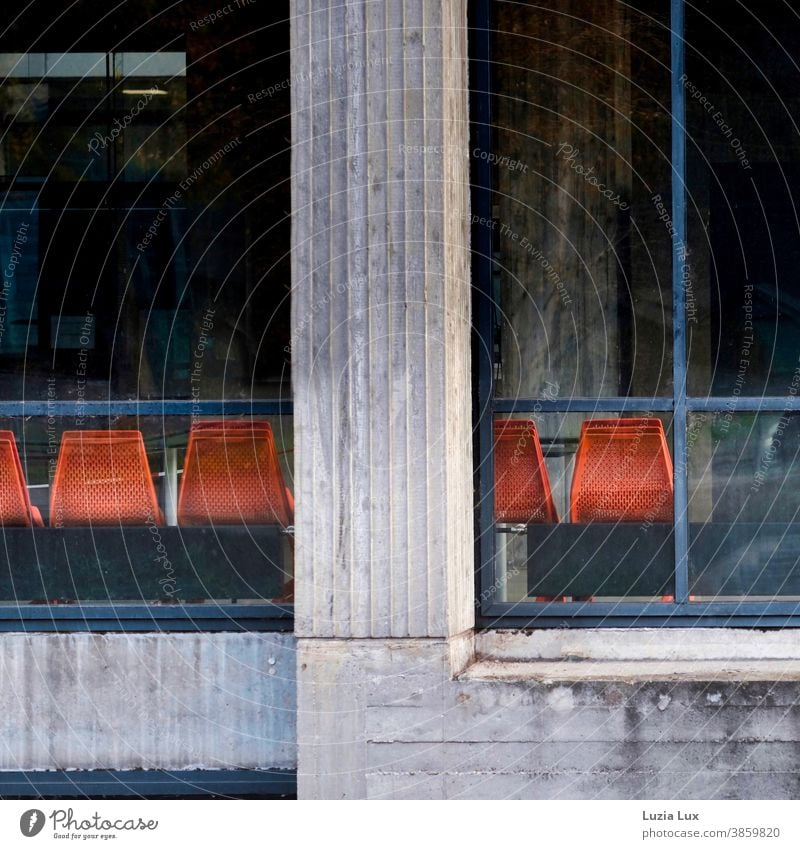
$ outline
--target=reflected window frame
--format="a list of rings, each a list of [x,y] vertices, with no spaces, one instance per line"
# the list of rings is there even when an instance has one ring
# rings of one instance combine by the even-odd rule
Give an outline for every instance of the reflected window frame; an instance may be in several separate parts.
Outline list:
[[[488,157],[471,158],[471,196],[474,339],[473,354],[474,452],[476,459],[476,604],[480,627],[655,627],[718,626],[769,627],[800,626],[797,602],[789,600],[699,600],[690,595],[689,570],[690,533],[688,503],[689,471],[687,438],[692,414],[727,412],[731,397],[700,397],[687,394],[687,341],[690,306],[681,275],[687,253],[686,123],[687,91],[681,80],[685,72],[685,0],[668,0],[670,20],[671,116],[671,156],[673,172],[669,210],[674,226],[672,258],[673,386],[670,397],[590,397],[561,399],[550,397],[507,399],[495,397],[497,328],[494,305],[495,234],[484,222],[493,220],[494,169]],[[674,505],[674,595],[662,599],[606,602],[554,599],[497,601],[504,577],[500,572],[494,506],[494,424],[497,419],[545,413],[630,416],[641,410],[672,416]],[[493,17],[494,0],[472,0],[470,7],[470,149],[494,150],[492,40],[496,27]],[[737,398],[737,412],[783,413],[800,411],[800,400],[797,395]]]
[[[194,632],[289,631],[293,629],[294,607],[292,602],[258,600],[236,603],[208,599],[199,602],[185,601],[169,604],[109,600],[95,603],[30,603],[27,598],[15,604],[0,604],[0,632]],[[0,417],[12,417],[20,420],[34,417],[78,420],[94,416],[109,423],[121,416],[195,419],[204,417],[220,419],[238,417],[292,416],[293,399],[278,392],[263,398],[220,400],[205,400],[191,396],[177,398],[165,396],[144,400],[25,400],[12,398],[0,401]],[[116,85],[127,79],[133,80],[131,88],[118,87],[124,103],[144,97],[158,101],[158,96],[167,93],[151,87],[150,78],[161,79],[167,74],[183,80],[185,98],[186,53],[171,51],[138,52],[88,51],[78,49],[73,53],[0,53],[3,75],[22,79],[71,78],[76,75],[81,78],[111,81]],[[19,181],[32,191],[38,191],[42,180]],[[118,103],[114,111],[110,105],[106,111],[109,120],[124,111]],[[48,532],[49,528],[21,529],[35,534]],[[104,177],[103,185],[116,176],[110,172]],[[145,84],[140,90],[132,85],[143,80]],[[99,162],[110,168],[104,156]],[[171,528],[179,536],[180,526]],[[22,465],[28,465],[23,452]]]

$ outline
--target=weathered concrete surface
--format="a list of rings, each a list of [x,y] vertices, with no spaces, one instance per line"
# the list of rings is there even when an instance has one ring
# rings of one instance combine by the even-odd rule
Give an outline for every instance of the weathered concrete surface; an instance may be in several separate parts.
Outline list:
[[[473,512],[470,348],[469,155],[466,0],[349,1],[338,8],[311,0],[292,0],[292,377],[294,394],[296,510],[296,634],[300,637],[442,637],[460,633],[473,625]]]
[[[800,748],[797,667],[800,656],[786,636],[649,633],[471,635],[474,605],[468,225],[469,215],[466,6],[465,0],[350,0],[336,9],[317,0],[292,0],[292,340],[296,441],[296,561],[297,583],[299,792],[300,798],[740,798],[797,797]]]
[[[471,667],[461,680],[521,682],[565,682],[598,681],[626,683],[640,683],[664,681],[700,682],[723,681],[741,682],[758,681],[800,681],[800,660],[753,660],[749,661],[725,660],[628,660],[535,661],[506,661],[484,660]]]
[[[449,659],[469,645],[466,636],[460,650],[441,640],[359,641],[303,640],[300,646],[299,690],[301,694],[299,782],[300,798],[610,798],[633,799],[704,798],[795,798],[800,791],[800,683],[770,664],[772,680],[740,682],[711,680],[637,681],[541,681],[533,669],[528,680],[480,679],[480,663],[453,677]]]
[[[597,629],[492,630],[476,633],[475,649],[478,659],[502,661],[527,661],[540,660],[563,661],[587,660],[606,661],[637,661],[660,660],[685,661],[735,661],[800,660],[800,641],[796,630],[767,630],[728,628],[628,628],[624,629],[601,628]]]
[[[72,769],[293,768],[296,764],[296,662],[294,637],[283,634],[224,633],[220,634],[117,634],[3,635],[0,639],[0,770]]]

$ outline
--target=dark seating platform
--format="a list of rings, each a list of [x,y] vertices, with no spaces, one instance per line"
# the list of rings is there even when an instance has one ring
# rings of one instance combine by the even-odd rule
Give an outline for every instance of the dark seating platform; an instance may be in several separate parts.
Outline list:
[[[530,596],[659,596],[673,593],[674,554],[673,527],[669,524],[563,524],[531,524],[527,528],[528,556],[528,591]],[[702,596],[800,595],[800,524],[774,523],[690,523],[690,544],[689,593]]]
[[[291,575],[291,538],[277,526],[152,527],[53,528],[6,528],[0,532],[0,602],[32,603],[127,601],[174,603],[211,599],[242,600],[269,600],[282,598]]]

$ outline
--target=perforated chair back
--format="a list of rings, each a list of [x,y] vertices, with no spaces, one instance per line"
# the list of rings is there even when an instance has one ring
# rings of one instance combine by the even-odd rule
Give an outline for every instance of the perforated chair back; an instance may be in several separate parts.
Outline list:
[[[496,522],[507,523],[558,523],[558,516],[552,496],[550,484],[536,427],[532,421],[510,419],[494,421],[494,466],[495,472],[494,495],[494,513]]]
[[[582,426],[582,430],[588,432],[603,431],[624,432],[628,430],[639,431],[654,431],[663,432],[663,426],[660,419],[650,418],[616,418],[614,419],[593,419],[583,422]]]
[[[293,504],[282,474],[271,426],[265,422],[253,423],[255,427],[247,427],[249,423],[237,422],[233,428],[223,423],[206,422],[190,432],[178,502],[178,523],[183,526],[217,524],[279,524],[285,527],[293,524]]]
[[[673,467],[661,421],[657,419],[619,419],[588,421],[583,423],[575,464],[570,501],[571,521],[575,523],[628,521],[671,522],[673,517]]]
[[[165,524],[159,508],[142,436],[139,431],[96,431],[67,431],[63,433],[54,482],[51,490],[50,523],[52,527],[62,527],[96,525],[126,525]]]
[[[4,527],[42,525],[39,511],[32,507],[13,432],[5,430],[0,432],[0,524]]]
[[[271,427],[270,423],[265,421],[233,420],[204,420],[193,423],[192,427],[192,431],[252,432],[260,432],[271,431]]]

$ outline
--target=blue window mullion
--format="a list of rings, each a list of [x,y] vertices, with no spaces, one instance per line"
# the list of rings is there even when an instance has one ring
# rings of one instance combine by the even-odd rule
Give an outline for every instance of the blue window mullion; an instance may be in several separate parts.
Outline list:
[[[675,555],[675,601],[679,603],[688,601],[688,549],[689,543],[688,504],[687,407],[687,359],[684,268],[689,268],[687,250],[686,186],[685,89],[683,83],[685,63],[684,16],[684,0],[671,0],[671,36],[672,178],[673,254],[672,284],[673,288],[673,358],[674,404],[673,433],[675,461],[674,468]]]
[[[492,406],[495,413],[523,413],[582,412],[596,413],[611,412],[671,412],[674,407],[673,397],[589,397],[571,396],[560,399],[538,398],[528,398],[522,397],[513,399],[505,398],[493,399]]]
[[[481,341],[475,350],[478,361],[478,455],[480,459],[477,478],[478,484],[479,518],[477,554],[479,563],[478,598],[487,598],[484,592],[495,584],[494,481],[493,431],[494,363],[494,305],[492,301],[492,228],[474,223],[471,234],[474,259],[478,334]],[[472,141],[481,150],[493,150],[491,103],[491,47],[490,0],[472,0],[471,7],[474,28],[471,41]],[[492,167],[486,157],[477,158],[471,159],[473,191],[470,205],[474,222],[491,220],[492,215]]]
[[[0,401],[0,416],[16,417],[37,416],[76,416],[83,417],[128,415],[132,416],[203,415],[292,415],[293,405],[291,398],[262,400],[253,399],[213,400],[165,399],[133,400],[50,401],[44,400],[12,400]]]

